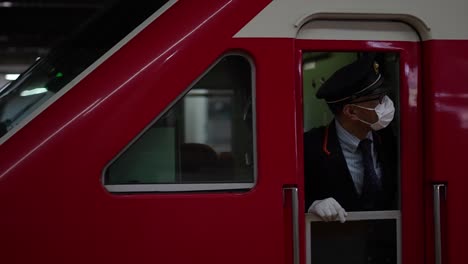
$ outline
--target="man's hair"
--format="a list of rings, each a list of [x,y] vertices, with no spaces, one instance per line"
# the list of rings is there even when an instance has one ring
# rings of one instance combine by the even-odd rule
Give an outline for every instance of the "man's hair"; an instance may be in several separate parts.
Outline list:
[[[343,110],[344,104],[340,103],[330,103],[328,104],[327,104],[330,110],[335,116],[341,114],[342,110]]]

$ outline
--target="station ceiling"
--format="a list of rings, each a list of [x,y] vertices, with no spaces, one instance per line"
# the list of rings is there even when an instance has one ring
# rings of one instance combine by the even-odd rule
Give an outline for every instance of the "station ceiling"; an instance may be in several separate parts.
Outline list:
[[[0,73],[18,73],[22,71],[37,58],[46,54],[48,50],[78,27],[89,19],[97,12],[105,6],[108,0],[52,0],[32,1],[20,0],[4,1],[0,0]]]

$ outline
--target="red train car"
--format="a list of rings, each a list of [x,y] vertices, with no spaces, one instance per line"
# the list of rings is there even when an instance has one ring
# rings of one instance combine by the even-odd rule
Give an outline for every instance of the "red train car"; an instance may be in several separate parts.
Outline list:
[[[213,1],[168,0],[133,3],[118,1],[28,69],[14,82],[0,89],[0,263],[341,263],[372,263],[369,259],[363,262],[351,258],[365,243],[356,233],[368,222],[386,222],[388,232],[384,263],[468,263],[464,204],[467,200],[464,189],[468,182],[464,175],[465,150],[468,146],[468,2],[456,0],[442,1],[383,1],[223,0]],[[313,215],[304,213],[304,179],[303,132],[330,121],[331,117],[325,104],[315,98],[316,89],[339,67],[368,52],[378,53],[382,69],[390,85],[397,112],[392,128],[398,140],[398,206],[393,211],[351,212],[345,224],[323,226]]]

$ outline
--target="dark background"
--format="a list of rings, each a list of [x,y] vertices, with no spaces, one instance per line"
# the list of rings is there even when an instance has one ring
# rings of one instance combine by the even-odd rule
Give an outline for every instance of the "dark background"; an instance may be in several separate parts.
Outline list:
[[[5,74],[12,73],[20,73],[23,71],[39,57],[46,55],[51,48],[89,19],[100,10],[104,8],[109,1],[107,0],[60,0],[28,1],[20,0],[4,1],[0,0],[0,85],[6,84]]]

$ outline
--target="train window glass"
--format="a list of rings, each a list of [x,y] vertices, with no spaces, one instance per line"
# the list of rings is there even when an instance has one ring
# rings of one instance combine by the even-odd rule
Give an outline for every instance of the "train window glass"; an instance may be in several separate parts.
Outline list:
[[[371,212],[349,213],[347,218],[347,223],[334,222],[326,223],[311,215],[306,218],[307,222],[306,228],[308,234],[306,238],[307,243],[307,247],[310,251],[307,263],[323,264],[327,263],[399,263],[401,252],[401,240],[400,233],[394,231],[400,229],[401,223],[401,215],[396,211],[387,211],[383,212]],[[340,255],[335,253],[340,251]]]
[[[15,127],[23,120],[42,106],[53,96],[105,54],[153,14],[162,8],[169,0],[144,1],[136,5],[132,1],[110,0],[105,2],[102,9],[85,23],[76,31],[72,33],[55,47],[45,56],[37,60],[30,68],[20,75],[18,79],[8,85],[0,88],[0,138]]]
[[[254,158],[252,85],[253,79],[251,62],[241,55],[227,55],[221,59],[200,79],[189,89],[187,93],[150,126],[147,130],[112,162],[104,172],[104,181],[107,189],[112,192],[183,191],[250,189],[254,184]]]
[[[316,217],[315,221],[308,223],[309,263],[341,263],[345,256],[334,256],[336,260],[326,261],[323,248],[328,243],[338,243],[348,250],[353,250],[353,259],[360,258],[367,259],[377,257],[377,263],[397,263],[400,248],[396,239],[400,234],[399,224],[400,210],[399,126],[400,122],[399,109],[399,55],[395,53],[337,52],[304,52],[303,57],[304,147],[304,170],[306,219]],[[348,214],[345,224],[324,225],[320,220],[327,220],[325,216],[321,216],[320,208],[327,203],[339,204]],[[379,118],[374,108],[380,104],[385,111],[391,112],[391,105],[385,96],[394,104],[394,118],[388,126],[380,130],[370,125]],[[363,62],[359,66],[338,75],[333,74],[340,69],[357,61]],[[366,138],[372,139],[367,157],[360,146],[360,141]],[[367,88],[375,84],[373,92],[359,93],[363,89],[356,89],[365,82]],[[376,241],[383,243],[384,251],[374,247]],[[358,108],[374,112],[371,116],[362,111],[358,112]],[[372,122],[363,122],[367,118],[375,119]],[[355,92],[347,93],[356,90],[358,96],[351,97]],[[327,82],[332,76],[336,76],[331,82]],[[316,96],[319,89],[321,96]],[[362,218],[363,213],[367,218]]]

